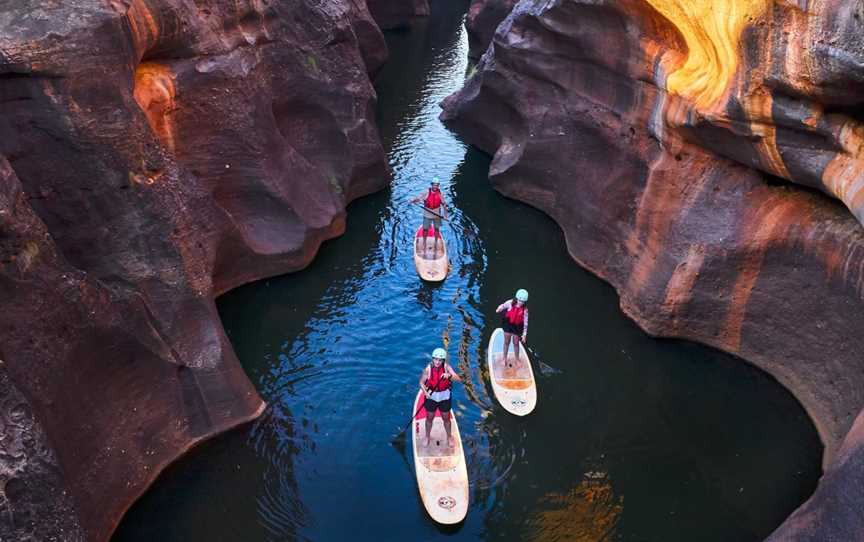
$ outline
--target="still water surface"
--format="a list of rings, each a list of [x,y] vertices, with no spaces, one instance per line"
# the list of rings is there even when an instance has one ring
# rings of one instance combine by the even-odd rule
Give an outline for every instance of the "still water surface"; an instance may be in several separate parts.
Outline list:
[[[440,100],[461,86],[466,72],[467,41],[462,23],[468,1],[435,2],[432,17],[412,31],[387,35],[392,59],[378,79],[381,130],[396,177],[390,190],[351,205],[346,235],[325,245],[308,270],[242,287],[220,298],[218,307],[237,353],[269,407],[260,421],[205,445],[168,470],[126,517],[114,541],[405,541],[410,540],[753,541],[762,539],[815,489],[822,449],[814,428],[794,399],[770,377],[729,356],[690,343],[650,339],[620,313],[613,290],[577,267],[567,255],[561,232],[545,215],[495,194],[486,179],[489,159],[463,144],[437,121]],[[410,452],[390,439],[408,420],[419,374],[433,348],[444,343],[466,383],[456,386],[454,398],[468,463],[472,501],[465,523],[455,528],[439,528],[426,516],[417,493]],[[524,420],[509,415],[496,405],[482,364],[489,335],[499,322],[493,309],[520,286],[531,291],[530,340],[540,392],[537,410]],[[423,284],[415,275],[410,241],[420,216],[408,200],[422,191],[431,175],[440,175],[454,224],[445,230],[453,271],[442,285]]]

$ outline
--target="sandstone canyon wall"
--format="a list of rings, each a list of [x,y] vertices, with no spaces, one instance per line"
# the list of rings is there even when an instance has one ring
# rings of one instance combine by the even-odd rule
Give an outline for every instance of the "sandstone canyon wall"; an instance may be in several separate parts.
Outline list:
[[[477,59],[484,53],[492,41],[494,33],[498,26],[506,17],[519,0],[473,0],[470,5],[465,24],[468,33],[469,43],[469,57]]]
[[[429,0],[366,0],[368,8],[375,20],[382,29],[392,29],[409,27],[419,18],[427,16],[430,14]]]
[[[494,156],[489,175],[497,190],[548,212],[564,229],[570,253],[580,264],[612,283],[620,294],[622,308],[652,335],[692,339],[744,357],[772,374],[798,397],[813,419],[826,446],[826,473],[815,495],[774,534],[776,540],[858,540],[864,524],[858,511],[864,498],[864,444],[859,423],[849,432],[864,403],[864,248],[864,10],[859,3],[834,1],[728,0],[721,2],[670,0],[521,0],[498,28],[491,45],[462,91],[444,101],[443,120],[469,141]]]
[[[355,198],[384,187],[389,175],[374,121],[375,94],[368,77],[386,58],[385,41],[362,0],[281,0],[273,3],[254,0],[70,0],[62,2],[22,0],[0,4],[0,304],[0,453],[0,540],[106,540],[130,504],[149,486],[161,470],[196,443],[258,416],[265,405],[243,372],[224,333],[214,303],[215,296],[242,283],[307,266],[321,242],[344,231],[345,206]]]

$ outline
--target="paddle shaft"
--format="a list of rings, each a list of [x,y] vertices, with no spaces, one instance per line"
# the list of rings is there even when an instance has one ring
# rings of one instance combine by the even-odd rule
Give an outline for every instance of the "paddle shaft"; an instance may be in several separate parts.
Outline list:
[[[430,209],[429,210],[426,206],[416,202],[411,203],[420,207],[434,215],[451,224],[451,226],[456,227],[462,231],[466,236],[473,237],[477,236],[474,232],[469,229],[462,227],[455,226],[449,219],[444,217]]]
[[[415,202],[411,202],[414,204],[421,207],[425,210],[441,219],[445,221],[450,222],[450,220],[437,213],[431,209],[428,208],[424,205],[420,203]]]
[[[398,433],[401,434],[405,432],[415,420],[416,417],[425,406],[425,400],[429,398],[424,398],[424,401],[413,415],[406,426]],[[435,391],[441,391],[437,389],[437,383]]]
[[[425,401],[423,402],[417,410],[406,425],[399,433],[400,434],[404,433],[411,425],[415,420],[416,417],[425,406]]]

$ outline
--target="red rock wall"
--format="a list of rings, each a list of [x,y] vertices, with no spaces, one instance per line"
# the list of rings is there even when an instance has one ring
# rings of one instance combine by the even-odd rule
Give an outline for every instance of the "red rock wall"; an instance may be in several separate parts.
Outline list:
[[[788,518],[780,528],[768,538],[768,542],[802,542],[857,541],[862,539],[862,520],[861,515],[862,487],[864,487],[864,412],[858,417],[844,440],[833,461],[826,470],[814,495]]]
[[[465,23],[468,32],[469,44],[469,57],[477,59],[484,53],[490,44],[497,26],[506,18],[518,0],[473,0],[470,6]]]
[[[366,0],[369,10],[377,23],[383,29],[391,29],[409,27],[420,18],[428,16],[430,12],[428,0]]]
[[[0,7],[0,156],[0,316],[0,357],[9,382],[2,385],[1,417],[20,419],[18,404],[33,412],[30,443],[43,442],[49,477],[0,458],[0,476],[15,480],[11,522],[0,521],[0,539],[45,539],[45,531],[62,539],[106,540],[125,511],[167,465],[198,442],[256,417],[265,407],[240,366],[223,331],[213,300],[218,294],[249,281],[307,266],[321,242],[344,231],[345,206],[353,199],[386,186],[388,171],[374,122],[375,95],[367,74],[379,68],[386,54],[383,39],[362,1],[334,0],[324,3],[307,0],[255,1],[121,0],[99,3],[76,0],[58,3],[25,0]],[[55,499],[31,514],[34,492],[56,487]],[[38,513],[42,530],[24,534],[19,519]],[[59,527],[79,535],[60,536]]]
[[[733,63],[725,56],[699,65],[711,68],[688,79],[680,75],[699,44],[688,42],[688,26],[699,22],[668,19],[658,11],[657,0],[602,1],[521,1],[498,30],[490,49],[463,90],[445,101],[443,119],[467,140],[494,155],[489,176],[498,191],[543,209],[562,226],[573,258],[617,287],[623,309],[651,334],[696,340],[741,356],[768,371],[796,395],[813,418],[825,444],[827,473],[837,472],[844,464],[840,446],[864,404],[864,362],[859,354],[864,345],[864,230],[861,225],[860,126],[851,104],[864,104],[861,19],[848,4],[777,2],[742,26],[741,33],[721,36],[739,49]],[[819,509],[827,501],[849,511],[864,499],[864,486],[846,483],[841,492],[827,475],[809,507]],[[864,525],[859,515],[845,514],[845,532],[860,532]]]

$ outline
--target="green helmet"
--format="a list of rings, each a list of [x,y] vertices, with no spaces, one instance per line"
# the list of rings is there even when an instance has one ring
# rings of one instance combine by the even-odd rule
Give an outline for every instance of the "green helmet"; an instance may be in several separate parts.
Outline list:
[[[438,176],[434,176],[431,181],[431,184],[436,185],[440,185],[440,179]]]
[[[432,357],[438,359],[445,360],[447,356],[446,350],[442,348],[437,348],[432,352]]]
[[[526,302],[527,302],[529,296],[528,292],[524,289],[520,289],[516,292],[515,296],[517,301]]]

